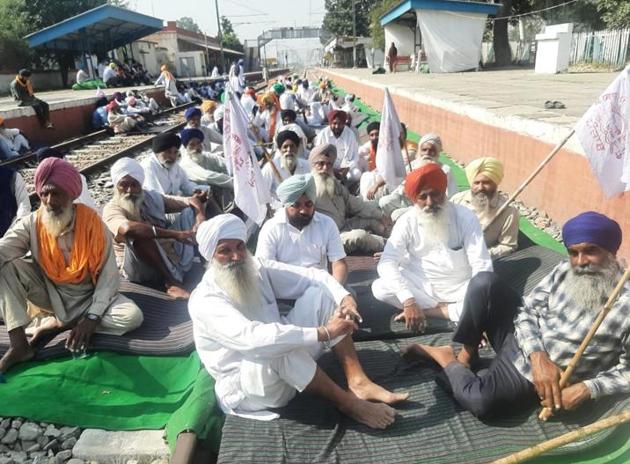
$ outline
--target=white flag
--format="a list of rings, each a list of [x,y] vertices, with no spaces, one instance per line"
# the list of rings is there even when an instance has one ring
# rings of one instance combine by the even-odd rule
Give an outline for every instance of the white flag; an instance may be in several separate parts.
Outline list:
[[[224,156],[230,166],[234,181],[235,204],[251,219],[260,226],[266,215],[266,204],[270,202],[270,195],[266,187],[250,141],[247,134],[247,123],[244,119],[244,115],[233,92],[226,89],[228,96],[225,106],[223,125]]]
[[[379,133],[376,158],[376,167],[379,174],[385,181],[391,191],[399,186],[406,175],[406,172],[400,145],[400,139],[401,125],[394,106],[391,97],[387,88],[385,88],[384,97],[384,102]]]
[[[607,197],[630,190],[630,79],[629,75],[630,67],[629,65],[609,86],[578,122],[575,129],[578,138],[590,163],[592,169]]]

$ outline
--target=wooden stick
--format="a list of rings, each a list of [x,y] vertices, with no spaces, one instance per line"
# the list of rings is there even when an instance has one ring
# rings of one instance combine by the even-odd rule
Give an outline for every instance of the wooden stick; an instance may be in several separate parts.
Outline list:
[[[604,319],[610,311],[622,290],[626,282],[630,276],[630,266],[624,273],[610,295],[606,303],[598,315],[593,324],[578,348],[578,349],[563,372],[560,379],[559,384],[560,389],[563,389],[573,373],[582,355]],[[544,407],[539,415],[539,419],[545,421],[553,415],[551,408]]]
[[[278,169],[273,161],[273,159],[269,154],[264,146],[262,147],[264,155],[268,163],[270,163],[271,168],[278,182],[279,183],[280,183],[284,180]]]
[[[568,135],[559,143],[556,146],[531,174],[498,210],[496,214],[492,218],[483,228],[484,232],[490,227],[503,212],[516,198],[531,182],[552,159],[562,147],[575,132],[573,128]]]
[[[404,149],[406,154],[409,170],[411,173],[412,169],[413,171],[411,161],[409,157],[409,154],[407,146],[407,140],[405,140],[403,146]]]
[[[630,421],[630,408],[621,413],[595,422],[567,433],[555,438],[545,441],[534,446],[508,456],[494,461],[490,464],[515,464],[520,463],[538,456],[548,451],[567,444],[577,441],[598,432]]]

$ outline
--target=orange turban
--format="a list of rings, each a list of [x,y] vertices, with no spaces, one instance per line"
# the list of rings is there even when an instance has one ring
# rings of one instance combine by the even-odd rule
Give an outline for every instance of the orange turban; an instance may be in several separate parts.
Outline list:
[[[423,189],[435,189],[445,193],[447,186],[447,177],[439,164],[435,163],[429,163],[419,168],[414,170],[407,175],[405,182],[405,195],[413,202],[415,202],[417,196]]]

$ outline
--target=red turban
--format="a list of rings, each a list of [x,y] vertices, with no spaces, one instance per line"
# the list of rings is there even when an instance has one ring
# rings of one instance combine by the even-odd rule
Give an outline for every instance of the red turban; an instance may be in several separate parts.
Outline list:
[[[414,203],[420,191],[427,189],[435,189],[445,193],[447,186],[447,177],[439,164],[435,163],[429,163],[419,168],[414,170],[407,175],[405,182],[405,195]]]
[[[341,110],[335,109],[328,114],[328,123],[332,125],[332,121],[336,118],[339,117],[345,122],[347,118],[347,116],[345,112]]]
[[[43,187],[48,184],[52,184],[66,192],[74,201],[81,193],[82,189],[82,183],[80,175],[76,168],[71,164],[63,159],[53,158],[47,158],[39,164],[35,173],[34,181],[36,192],[39,196]]]

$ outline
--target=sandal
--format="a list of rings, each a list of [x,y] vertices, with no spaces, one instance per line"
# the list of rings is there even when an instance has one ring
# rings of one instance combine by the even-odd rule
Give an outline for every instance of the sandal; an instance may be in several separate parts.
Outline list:
[[[546,101],[544,105],[544,108],[547,109],[553,109],[554,107],[554,102],[550,101]]]
[[[553,104],[553,108],[556,109],[565,109],[566,107],[562,102],[558,101],[554,101]]]

